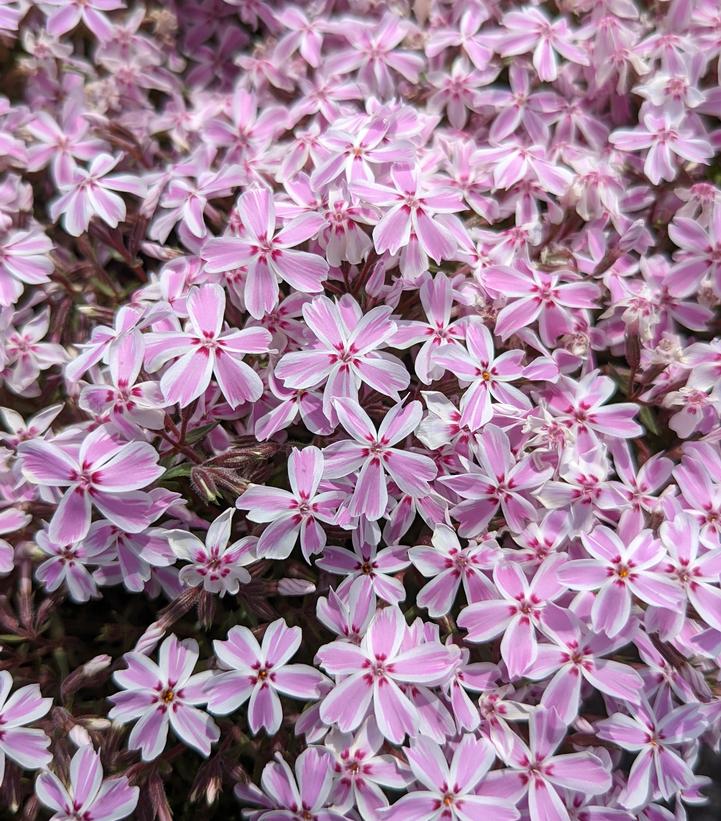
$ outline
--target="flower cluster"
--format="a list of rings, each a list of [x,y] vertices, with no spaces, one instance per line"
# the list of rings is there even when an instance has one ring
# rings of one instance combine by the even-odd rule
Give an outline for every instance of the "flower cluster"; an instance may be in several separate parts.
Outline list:
[[[490,0],[149,0],[0,0],[0,772],[0,814],[60,821],[209,817],[299,821],[684,821],[708,800],[709,759],[721,744],[721,26],[718,0],[531,0],[527,3]]]

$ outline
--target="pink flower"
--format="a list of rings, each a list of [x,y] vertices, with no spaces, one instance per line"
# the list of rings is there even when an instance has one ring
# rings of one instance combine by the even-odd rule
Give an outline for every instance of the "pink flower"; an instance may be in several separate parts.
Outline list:
[[[275,136],[282,132],[287,118],[287,113],[282,106],[263,106],[259,112],[257,95],[251,92],[240,83],[237,83],[225,115],[213,117],[203,126],[204,135],[215,145],[226,148],[225,161],[231,163],[245,160],[265,151]]]
[[[638,411],[638,406],[633,403],[615,403],[607,406],[603,405],[616,391],[614,380],[595,371],[585,375],[577,382],[563,375],[552,389],[548,403],[548,408],[561,423],[594,442],[596,433],[606,437],[615,437],[628,439],[641,435],[644,429],[632,419]],[[584,443],[583,450],[587,449]]]
[[[391,69],[400,74],[411,83],[416,83],[424,64],[423,58],[412,52],[397,48],[408,32],[408,22],[388,11],[380,21],[368,24],[357,21],[340,29],[341,33],[349,40],[351,47],[334,55],[327,63],[329,74],[344,74],[359,69],[358,77],[362,84],[377,90],[382,98],[389,98],[394,92],[394,81]]]
[[[481,71],[471,68],[464,58],[460,57],[453,62],[450,73],[444,72],[432,72],[427,80],[437,89],[430,97],[428,101],[429,110],[439,114],[445,109],[450,124],[457,129],[463,129],[467,121],[469,110],[474,111],[479,104],[477,88],[489,84],[497,75],[497,70],[492,68]]]
[[[378,753],[385,741],[373,718],[368,718],[354,735],[333,729],[325,739],[325,746],[335,758],[335,770],[338,775],[331,796],[333,805],[346,814],[355,806],[364,817],[372,818],[389,803],[382,787],[398,790],[407,786],[409,778],[401,768],[400,762],[392,755]]]
[[[397,607],[390,606],[377,611],[359,647],[341,640],[320,647],[317,657],[323,667],[332,675],[341,677],[340,681],[321,703],[320,718],[328,724],[335,724],[343,732],[351,731],[358,727],[371,709],[381,733],[390,741],[397,744],[402,742],[406,735],[415,735],[420,719],[417,709],[399,687],[401,683],[438,684],[449,676],[457,658],[452,650],[432,640],[407,649],[402,647],[408,628],[401,612]]]
[[[372,167],[392,162],[412,162],[415,153],[413,145],[407,141],[393,141],[383,144],[390,125],[389,120],[374,118],[350,135],[346,130],[329,131],[319,143],[317,167],[309,179],[313,191],[319,191],[343,173],[346,183],[365,182],[373,182],[376,178]]]
[[[37,140],[37,144],[30,147],[28,168],[36,172],[50,162],[54,179],[57,185],[69,184],[72,180],[75,164],[74,160],[89,161],[102,152],[105,146],[104,142],[87,136],[90,126],[88,120],[82,117],[78,106],[75,101],[70,101],[63,109],[59,124],[48,112],[42,111],[37,113],[27,127],[28,132]]]
[[[350,516],[363,515],[374,521],[384,515],[388,500],[386,473],[404,492],[414,496],[430,494],[429,482],[436,477],[436,468],[432,460],[426,456],[393,446],[405,439],[417,428],[422,415],[422,408],[419,402],[413,401],[404,406],[398,403],[388,413],[377,430],[366,413],[357,402],[349,399],[335,399],[334,405],[339,421],[352,438],[329,445],[323,452],[325,463],[324,477],[331,479],[346,476],[352,471],[359,470],[358,478],[349,508]]]
[[[692,607],[698,615],[708,626],[721,631],[721,591],[718,584],[721,573],[721,548],[714,545],[711,549],[704,549],[711,546],[701,540],[699,522],[687,513],[680,513],[670,520],[664,521],[659,530],[660,539],[668,554],[667,561],[660,568],[680,585]],[[683,620],[684,612],[678,614]]]
[[[23,474],[29,482],[50,487],[67,488],[51,520],[48,535],[51,542],[62,546],[81,541],[89,530],[93,505],[111,522],[130,532],[139,532],[149,525],[150,501],[148,494],[139,491],[159,478],[165,471],[158,463],[158,452],[146,442],[119,443],[102,429],[98,428],[83,439],[76,457],[47,440],[26,441],[19,446]]]
[[[113,26],[103,12],[124,8],[123,0],[43,0],[43,5],[58,7],[48,15],[47,29],[50,34],[58,37],[75,28],[82,20],[90,31],[101,40],[107,40],[112,36]]]
[[[344,597],[356,583],[367,585],[379,598],[391,604],[397,604],[405,598],[405,591],[402,581],[394,575],[410,565],[407,548],[400,545],[391,546],[378,550],[380,535],[376,523],[362,519],[352,533],[352,542],[353,550],[335,546],[326,546],[322,555],[316,562],[317,566],[331,573],[343,576],[343,580],[336,589],[337,596]]]
[[[102,360],[107,361],[110,353],[117,345],[124,335],[130,332],[143,321],[143,311],[134,306],[125,305],[121,307],[115,316],[113,327],[102,325],[96,325],[93,329],[89,343],[79,346],[86,349],[81,353],[66,366],[65,371],[66,377],[74,383],[88,370]]]
[[[378,350],[393,338],[397,325],[390,319],[391,309],[387,306],[378,306],[364,315],[358,303],[348,294],[335,302],[324,296],[317,297],[303,306],[303,317],[317,340],[313,347],[285,354],[276,366],[275,373],[289,389],[306,390],[325,383],[323,398],[323,411],[326,418],[331,418],[334,399],[357,400],[360,387],[364,383],[383,394],[398,400],[400,391],[408,386],[410,376],[399,358]]]
[[[533,65],[542,81],[551,82],[557,79],[558,71],[556,52],[571,62],[582,65],[589,65],[589,60],[585,53],[573,43],[573,36],[565,19],[561,18],[552,22],[539,10],[533,7],[527,7],[522,10],[507,12],[501,21],[509,33],[500,36],[500,53],[504,56],[523,54],[533,50]]]
[[[465,10],[457,24],[457,28],[451,27],[437,29],[430,31],[425,50],[428,57],[435,57],[452,47],[457,46],[464,52],[479,70],[485,69],[493,55],[493,49],[487,41],[484,32],[479,32],[483,24],[489,17],[489,13],[484,7],[475,5]]]
[[[465,473],[439,477],[439,482],[465,499],[451,509],[451,515],[460,522],[459,535],[470,538],[483,531],[500,507],[508,526],[515,532],[521,532],[528,522],[536,520],[536,510],[528,497],[529,492],[542,485],[552,474],[551,468],[536,472],[531,456],[526,456],[517,461],[512,454],[507,434],[496,425],[487,425],[471,446],[474,455],[480,466],[476,471],[471,463],[469,472]]]
[[[79,748],[70,762],[70,784],[66,786],[53,772],[45,771],[38,776],[35,786],[35,793],[40,802],[54,813],[50,821],[71,821],[80,817],[92,821],[117,821],[132,814],[138,802],[139,788],[129,784],[127,776],[103,780],[103,770],[98,753],[89,744]]]
[[[12,231],[0,239],[0,307],[14,305],[22,295],[26,284],[35,285],[47,282],[55,267],[49,255],[54,245],[43,232],[31,231]]]
[[[463,395],[459,410],[467,425],[475,430],[483,426],[493,418],[491,397],[499,402],[522,409],[530,409],[530,403],[525,394],[508,383],[521,379],[524,374],[523,351],[507,351],[496,358],[491,333],[485,325],[475,322],[467,324],[466,335],[466,348],[456,345],[442,345],[432,359],[437,365],[457,376],[459,381],[470,383]],[[557,368],[552,361],[539,358],[534,361],[533,367],[537,368],[536,377],[554,381]]]
[[[243,802],[261,806],[264,810],[254,811],[257,821],[279,821],[287,819],[307,819],[311,821],[345,821],[346,816],[330,806],[334,777],[333,759],[329,751],[316,747],[309,747],[297,757],[293,771],[277,751],[274,760],[265,765],[261,778],[262,791],[251,784],[238,784],[235,789],[236,796]]]
[[[7,386],[16,394],[37,395],[37,382],[41,372],[55,365],[63,364],[68,356],[62,346],[51,342],[42,342],[49,329],[50,311],[46,309],[31,318],[18,329],[10,328],[6,335],[4,354],[8,357],[5,379]]]
[[[560,335],[568,333],[573,329],[574,310],[588,310],[596,307],[601,292],[596,284],[589,282],[561,282],[558,274],[547,274],[520,261],[515,268],[504,266],[493,266],[484,273],[484,282],[486,286],[509,298],[509,302],[498,314],[495,331],[500,338],[505,339],[537,320],[541,339],[545,345],[553,346]]]
[[[108,414],[111,421],[126,437],[132,438],[138,429],[158,430],[163,427],[165,414],[163,409],[165,401],[157,383],[153,381],[138,381],[145,351],[145,337],[135,328],[121,336],[110,348],[108,354],[109,364],[108,373],[110,384],[92,384],[83,386],[78,403],[82,409],[100,416]]]
[[[248,723],[252,733],[256,734],[263,728],[271,736],[279,731],[283,716],[279,694],[302,700],[314,700],[320,697],[323,685],[327,680],[321,673],[308,665],[287,663],[301,646],[302,632],[300,627],[289,628],[283,618],[270,623],[264,634],[261,646],[248,628],[239,626],[232,627],[225,641],[214,641],[214,650],[223,671],[214,675],[206,684],[208,708],[212,713],[224,715],[236,711],[248,700]]]
[[[291,425],[300,417],[300,421],[310,430],[316,434],[327,435],[332,432],[333,427],[328,421],[323,412],[323,401],[319,392],[300,389],[287,389],[273,376],[269,376],[268,382],[271,396],[280,401],[269,411],[258,418],[255,425],[255,436],[260,442],[269,439],[275,434]]]
[[[405,750],[410,767],[417,780],[424,789],[415,790],[404,796],[381,816],[390,821],[435,821],[440,818],[458,821],[475,818],[483,818],[489,821],[513,821],[521,816],[513,803],[475,794],[475,789],[488,772],[495,759],[493,748],[487,741],[464,734],[455,748],[450,766],[438,744],[426,737],[421,735],[412,741],[410,748]]]
[[[677,583],[659,572],[666,553],[663,546],[648,529],[636,534],[624,534],[627,544],[610,528],[599,525],[590,533],[580,535],[583,545],[590,558],[568,561],[559,571],[560,580],[575,590],[598,590],[591,612],[593,629],[603,631],[612,639],[628,625],[634,596],[651,605],[672,608],[678,607],[681,597],[681,590]]]
[[[46,715],[52,704],[52,698],[42,698],[38,684],[31,684],[20,688],[10,695],[13,679],[8,670],[1,670],[0,675],[0,784],[4,777],[6,757],[17,763],[22,769],[35,769],[47,767],[53,757],[48,750],[50,740],[43,730],[24,727]]]
[[[112,229],[127,218],[125,202],[115,191],[127,192],[139,197],[144,196],[144,186],[137,176],[126,174],[109,174],[121,159],[104,153],[94,157],[88,170],[75,166],[72,170],[69,179],[60,182],[61,196],[50,205],[50,216],[55,222],[62,215],[64,228],[71,236],[81,236],[88,228],[91,220],[95,215]]]
[[[97,587],[92,574],[85,565],[102,564],[106,546],[87,542],[83,540],[73,544],[57,544],[52,542],[46,531],[38,531],[35,537],[39,549],[48,557],[37,568],[36,577],[50,593],[64,585],[72,601],[79,603],[87,602],[91,598],[99,598]]]
[[[416,375],[426,385],[443,375],[443,368],[437,357],[437,353],[442,346],[452,346],[460,344],[465,335],[466,322],[462,319],[451,321],[452,310],[454,301],[451,282],[442,271],[433,278],[427,276],[423,281],[419,291],[422,305],[427,318],[427,322],[415,321],[404,321],[396,323],[397,327],[390,341],[394,347],[407,348],[415,344],[422,343],[414,362]]]
[[[153,761],[165,749],[169,727],[186,744],[207,757],[210,753],[212,743],[218,740],[220,732],[214,721],[196,706],[207,702],[205,686],[212,674],[211,670],[192,675],[198,659],[198,644],[193,638],[180,641],[172,634],[161,644],[157,664],[138,652],[126,653],[123,658],[128,668],[114,672],[113,679],[124,690],[109,697],[113,705],[108,715],[110,719],[125,723],[136,721],[128,740],[128,748],[141,751],[142,761]]]
[[[643,127],[631,130],[617,130],[610,135],[609,140],[622,151],[635,151],[648,148],[644,164],[644,173],[655,186],[663,180],[673,181],[679,172],[673,155],[692,163],[707,163],[713,155],[713,148],[708,141],[695,135],[691,127],[685,126],[683,114],[655,110],[650,108],[642,115]]]
[[[708,275],[713,279],[717,291],[721,291],[721,204],[713,207],[712,216],[707,229],[689,217],[677,216],[668,228],[669,237],[681,250],[677,255],[677,260],[667,279],[668,286],[675,295],[692,295],[703,278]]]
[[[627,643],[628,637],[624,634],[612,639],[602,633],[590,633],[572,611],[567,611],[553,604],[547,604],[543,614],[543,633],[552,640],[554,644],[539,644],[536,659],[525,672],[525,676],[534,680],[540,680],[552,675],[544,690],[541,703],[544,707],[555,709],[562,721],[571,723],[578,714],[581,702],[581,690],[584,679],[598,691],[612,697],[635,705],[639,704],[644,681],[632,667],[603,657],[612,653]]]
[[[486,539],[478,543],[471,542],[466,548],[462,547],[453,529],[443,524],[438,524],[433,533],[431,546],[417,546],[410,549],[408,554],[411,561],[423,576],[433,578],[418,593],[417,606],[428,609],[429,615],[435,618],[447,614],[452,608],[462,582],[467,602],[472,602],[492,597],[495,591],[485,571],[492,570],[501,557],[500,549],[495,539]]]
[[[521,677],[536,660],[538,654],[537,629],[543,630],[543,619],[546,606],[561,595],[563,588],[559,578],[559,567],[563,562],[563,556],[555,555],[547,558],[539,567],[530,582],[517,564],[507,561],[496,563],[493,572],[493,579],[501,598],[485,599],[470,604],[462,610],[458,618],[458,625],[468,631],[467,641],[474,643],[485,642],[502,634],[501,653],[511,679]]]
[[[262,354],[268,352],[271,339],[270,333],[262,327],[251,327],[237,331],[222,331],[226,302],[225,292],[220,285],[208,284],[191,288],[187,301],[189,325],[185,332],[165,331],[146,335],[146,362],[149,369],[154,371],[173,358],[175,362],[161,375],[160,386],[167,404],[179,404],[182,409],[205,392],[214,375],[226,400],[234,408],[242,403],[256,401],[262,393],[263,387],[259,375],[242,360],[245,354]]]
[[[175,555],[188,563],[180,570],[180,580],[186,584],[195,587],[202,585],[205,590],[212,593],[219,593],[222,597],[225,593],[236,594],[240,585],[251,582],[251,576],[244,566],[256,562],[255,547],[256,540],[252,537],[247,537],[229,544],[234,511],[231,507],[212,522],[206,534],[205,544],[195,536],[183,530],[162,530],[163,534],[167,539]]]
[[[299,291],[306,293],[316,293],[322,290],[322,282],[328,271],[328,264],[318,255],[291,249],[317,234],[322,222],[320,217],[308,214],[290,222],[276,235],[276,217],[272,194],[267,188],[247,190],[238,199],[237,210],[244,229],[240,236],[210,239],[204,244],[203,255],[207,261],[206,270],[211,273],[226,271],[244,265],[248,267],[244,296],[247,309],[254,318],[259,319],[274,308],[278,301],[278,280],[283,280]]]
[[[308,64],[315,68],[320,65],[323,40],[323,30],[325,26],[324,18],[309,20],[301,9],[290,6],[276,14],[276,20],[284,27],[289,30],[279,42],[277,48],[278,57],[288,59],[297,49]]]
[[[566,725],[560,719],[555,710],[538,707],[532,711],[529,720],[529,744],[515,736],[513,747],[503,758],[512,770],[498,772],[496,789],[502,786],[510,793],[516,785],[527,795],[530,821],[543,821],[550,818],[565,821],[570,817],[562,804],[557,788],[593,795],[605,794],[611,787],[611,776],[607,767],[599,757],[590,752],[553,755],[566,735]]]
[[[259,558],[285,559],[290,555],[299,537],[303,554],[308,562],[313,554],[321,552],[326,543],[326,534],[319,522],[331,523],[334,519],[337,506],[345,496],[343,492],[329,490],[318,494],[318,489],[324,470],[324,456],[319,449],[311,446],[301,450],[293,449],[288,461],[288,470],[291,492],[278,488],[253,485],[236,501],[236,508],[248,510],[247,519],[256,522],[270,522],[261,535],[254,550]]]
[[[639,753],[631,766],[627,784],[620,797],[621,805],[632,810],[645,806],[651,797],[659,793],[666,801],[679,791],[689,788],[694,783],[694,776],[686,762],[673,747],[691,742],[703,732],[705,725],[702,713],[698,704],[682,705],[658,717],[645,699],[635,710],[635,718],[616,712],[609,718],[598,722],[596,726],[599,738],[615,743],[623,749]]]
[[[458,246],[458,237],[443,220],[435,215],[451,214],[464,210],[464,205],[460,195],[451,190],[434,193],[430,182],[423,181],[416,165],[405,163],[395,163],[391,168],[392,187],[374,183],[356,183],[351,187],[359,197],[375,205],[389,207],[374,229],[373,238],[376,251],[394,254],[405,248],[400,264],[401,273],[411,278],[419,275],[428,268],[428,256],[438,263],[451,257]]]

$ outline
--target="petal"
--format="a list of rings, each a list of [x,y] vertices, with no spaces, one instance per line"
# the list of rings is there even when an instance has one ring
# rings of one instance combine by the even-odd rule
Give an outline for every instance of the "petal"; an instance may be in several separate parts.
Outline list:
[[[347,732],[353,730],[358,727],[368,711],[373,695],[373,687],[365,673],[356,673],[339,683],[324,699],[320,707],[320,719],[327,724],[336,724],[342,732]]]
[[[302,639],[302,631],[300,627],[289,627],[283,619],[278,619],[269,625],[263,637],[261,649],[265,661],[275,667],[279,667],[287,663],[300,647]]]
[[[197,708],[180,703],[169,709],[169,717],[170,725],[177,736],[188,745],[207,757],[210,753],[212,744],[220,738],[220,731],[212,718]]]
[[[181,687],[191,675],[199,656],[198,643],[193,639],[186,639],[180,642],[175,635],[171,635],[162,643],[159,653],[159,668],[167,683],[172,687],[176,686]]]
[[[225,309],[226,299],[225,292],[219,284],[206,284],[191,288],[187,300],[187,309],[193,328],[200,338],[217,338],[221,330]]]
[[[73,788],[73,796],[76,802],[81,806],[92,801],[97,794],[103,779],[103,773],[99,754],[95,752],[91,744],[80,748],[73,757],[70,766],[70,775]]]

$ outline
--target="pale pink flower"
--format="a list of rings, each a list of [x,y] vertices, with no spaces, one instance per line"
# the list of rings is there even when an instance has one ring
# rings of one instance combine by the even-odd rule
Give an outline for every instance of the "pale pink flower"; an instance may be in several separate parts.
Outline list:
[[[578,590],[598,590],[590,613],[594,630],[604,631],[612,639],[628,625],[634,596],[648,604],[670,608],[678,607],[682,594],[679,584],[660,572],[666,555],[665,547],[647,529],[635,534],[624,534],[625,542],[610,528],[599,524],[592,532],[580,536],[589,558],[567,561],[558,574],[565,585]]]
[[[436,477],[436,467],[429,457],[396,446],[414,432],[422,417],[422,407],[419,402],[413,401],[404,406],[398,403],[386,415],[377,430],[368,416],[358,403],[349,399],[335,399],[334,405],[339,421],[352,438],[329,445],[323,452],[325,463],[324,477],[331,479],[346,476],[352,471],[359,470],[358,478],[349,508],[351,516],[363,515],[372,520],[378,520],[385,512],[388,501],[386,473],[405,492],[416,497],[430,493],[429,482]]]
[[[236,507],[248,511],[247,518],[255,522],[270,522],[259,538],[255,550],[259,558],[285,559],[290,555],[299,537],[303,555],[308,562],[311,556],[322,551],[326,543],[326,535],[320,523],[330,523],[334,521],[336,508],[345,497],[343,492],[331,490],[318,492],[324,469],[323,451],[311,446],[300,450],[293,448],[288,461],[288,472],[291,491],[258,485],[253,485],[236,500]]]
[[[510,11],[503,16],[502,23],[509,33],[501,35],[500,44],[500,53],[504,56],[517,55],[533,51],[533,64],[540,80],[550,82],[557,80],[558,70],[556,53],[574,63],[581,65],[590,65],[586,53],[573,42],[574,37],[564,17],[551,21],[538,9],[531,6],[517,11]]]
[[[406,163],[395,163],[391,168],[392,187],[374,183],[355,183],[351,189],[366,202],[388,208],[372,232],[376,250],[380,253],[387,251],[393,255],[403,249],[400,265],[401,272],[410,277],[417,276],[428,268],[428,256],[439,264],[442,260],[451,258],[459,243],[458,232],[452,229],[449,223],[443,221],[443,216],[464,210],[463,199],[453,190],[434,190],[429,181],[422,178],[417,166]],[[460,227],[461,235],[465,235],[465,229]]]
[[[237,210],[244,229],[239,237],[227,236],[208,240],[203,247],[203,256],[207,261],[206,270],[211,273],[226,271],[244,265],[248,267],[244,296],[245,304],[252,317],[259,319],[274,308],[278,301],[278,281],[283,280],[300,292],[316,293],[322,290],[322,282],[328,273],[328,264],[319,255],[291,249],[317,234],[323,221],[318,215],[307,214],[291,221],[276,234],[276,216],[272,192],[265,188],[245,191],[238,200]]]
[[[283,716],[279,694],[306,701],[318,699],[327,679],[314,668],[304,664],[288,664],[289,660],[301,648],[302,632],[300,627],[288,627],[283,618],[270,623],[264,634],[261,646],[249,629],[241,626],[232,627],[225,641],[214,641],[214,651],[221,665],[222,672],[216,673],[206,683],[205,689],[209,709],[212,713],[224,715],[235,711],[249,700],[247,713],[250,730],[254,735],[264,728],[269,735],[274,735],[279,731]]]
[[[201,586],[208,592],[217,593],[222,596],[226,593],[237,594],[240,585],[247,584],[251,581],[251,577],[245,566],[256,561],[254,537],[246,537],[230,544],[231,527],[234,510],[230,508],[220,515],[210,524],[205,539],[205,543],[187,531],[172,529],[162,531],[174,554],[182,560],[188,562],[181,570],[179,575],[181,582],[194,587]]]
[[[519,565],[510,561],[497,562],[493,570],[493,580],[501,598],[489,598],[487,594],[483,600],[472,603],[462,610],[458,618],[458,625],[468,631],[467,641],[475,643],[485,642],[502,634],[501,653],[511,679],[519,678],[535,663],[538,653],[537,630],[543,630],[544,609],[564,592],[559,577],[559,568],[565,559],[559,555],[551,555],[536,570],[530,582]]]
[[[67,786],[52,772],[47,770],[39,775],[35,784],[35,793],[40,802],[54,813],[50,821],[75,821],[79,818],[89,821],[117,821],[132,814],[137,804],[139,796],[139,787],[130,785],[126,776],[103,780],[103,770],[99,755],[89,743],[80,747],[70,762],[70,782]]]
[[[408,386],[410,378],[405,367],[398,358],[379,349],[390,343],[397,326],[390,318],[392,309],[387,306],[379,306],[364,314],[356,301],[349,295],[344,295],[337,303],[325,296],[319,296],[303,306],[303,316],[307,325],[316,338],[314,346],[285,354],[278,363],[274,373],[289,389],[306,390],[325,383],[323,398],[323,412],[327,419],[332,419],[334,399],[358,400],[359,388],[364,384],[398,401],[400,391]]]
[[[61,545],[77,543],[86,535],[90,527],[92,506],[96,507],[109,521],[130,532],[140,532],[150,523],[150,496],[140,490],[153,482],[166,471],[158,465],[158,452],[146,442],[118,443],[100,427],[85,437],[76,455],[70,453],[53,443],[43,440],[27,441],[18,446],[23,474],[27,480],[35,484],[55,488],[67,488],[51,520],[48,535],[51,542]]]
[[[187,331],[166,331],[146,335],[146,362],[149,370],[154,371],[173,358],[175,362],[161,375],[160,386],[167,404],[178,404],[183,408],[205,392],[214,376],[226,401],[234,408],[242,403],[255,401],[261,396],[263,388],[260,376],[242,358],[247,354],[262,354],[268,352],[272,336],[265,328],[251,327],[236,331],[222,331],[226,302],[225,292],[220,285],[207,284],[191,288],[187,301],[189,320]]]
[[[660,111],[650,108],[642,116],[643,126],[632,130],[617,130],[609,136],[609,141],[622,151],[636,151],[648,148],[644,164],[644,173],[654,185],[660,184],[662,180],[674,181],[678,173],[677,158],[693,163],[708,163],[713,154],[713,148],[707,140],[697,136],[691,128],[685,125],[683,115],[666,111]]]
[[[427,608],[430,616],[435,618],[447,614],[453,605],[462,583],[468,603],[493,597],[495,590],[485,571],[490,571],[501,558],[501,552],[498,543],[493,539],[486,539],[478,543],[472,542],[464,549],[452,528],[444,524],[438,524],[433,533],[431,546],[415,546],[408,551],[409,558],[422,575],[432,579],[418,592],[417,607]]]
[[[48,14],[47,29],[50,34],[58,37],[75,28],[82,20],[90,31],[101,41],[110,39],[114,27],[103,12],[126,8],[122,0],[43,0],[43,5],[56,8]]]
[[[27,685],[10,694],[14,679],[7,670],[1,670],[0,675],[0,752],[0,783],[2,783],[5,772],[5,764],[8,757],[24,769],[34,769],[45,768],[53,758],[48,749],[51,741],[43,730],[23,726],[46,716],[52,705],[52,698],[42,698],[39,686],[35,684]]]
[[[351,731],[358,727],[371,710],[382,734],[390,741],[397,744],[402,742],[406,735],[415,735],[421,718],[417,709],[400,689],[399,683],[432,684],[442,683],[450,674],[457,659],[456,653],[435,641],[428,641],[404,651],[401,647],[409,629],[401,612],[397,607],[389,606],[377,612],[359,646],[343,641],[336,641],[320,648],[316,657],[329,674],[340,677],[340,681],[321,703],[320,714],[323,721],[336,725],[343,732]]]
[[[31,230],[24,231],[11,231],[0,239],[0,307],[14,305],[24,292],[25,285],[37,285],[47,282],[54,269],[53,262],[49,255],[54,246],[49,238],[42,232]]]
[[[160,646],[157,664],[137,651],[126,653],[123,658],[127,667],[114,673],[113,680],[124,690],[109,697],[113,705],[108,715],[111,720],[125,723],[136,721],[128,740],[128,748],[141,751],[142,761],[151,761],[158,757],[166,746],[169,727],[186,744],[207,757],[210,753],[212,744],[219,739],[220,731],[214,721],[196,706],[207,702],[205,686],[213,674],[210,670],[192,675],[198,659],[198,644],[193,638],[180,641],[172,634]]]
[[[412,772],[422,788],[407,793],[381,816],[390,821],[435,821],[440,818],[456,821],[479,818],[491,821],[515,821],[521,815],[512,802],[476,794],[476,789],[490,769],[495,759],[495,754],[491,745],[484,739],[478,739],[469,734],[464,734],[456,746],[449,764],[440,746],[425,736],[419,735],[405,751]]]
[[[69,179],[60,181],[61,196],[50,204],[50,216],[55,222],[62,216],[64,229],[72,236],[79,236],[88,230],[91,219],[96,216],[113,229],[126,219],[126,206],[124,200],[115,191],[130,193],[137,197],[144,196],[144,186],[139,177],[129,174],[109,174],[122,158],[103,153],[95,156],[87,170],[76,166],[72,169]]]

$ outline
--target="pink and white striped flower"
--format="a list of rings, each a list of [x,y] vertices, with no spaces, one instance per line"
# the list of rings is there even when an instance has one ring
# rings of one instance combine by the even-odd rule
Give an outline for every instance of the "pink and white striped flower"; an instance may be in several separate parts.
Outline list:
[[[153,372],[174,358],[174,362],[163,374],[159,383],[166,402],[184,407],[205,392],[214,376],[228,404],[234,408],[242,403],[256,401],[263,392],[262,381],[256,372],[242,360],[246,354],[263,354],[268,352],[271,339],[269,331],[261,327],[251,327],[236,331],[222,331],[226,302],[225,290],[214,283],[191,288],[187,301],[189,323],[186,331],[164,331],[146,335],[146,365]]]
[[[157,663],[138,652],[125,653],[124,660],[127,667],[114,673],[113,680],[124,690],[109,697],[113,705],[108,715],[110,719],[121,723],[136,722],[128,738],[128,748],[140,751],[143,761],[151,761],[158,757],[165,748],[169,729],[183,742],[207,757],[210,753],[212,744],[218,740],[221,732],[214,721],[196,706],[207,702],[205,686],[213,673],[209,671],[193,674],[199,655],[197,642],[193,639],[179,640],[172,634],[160,646]]]

